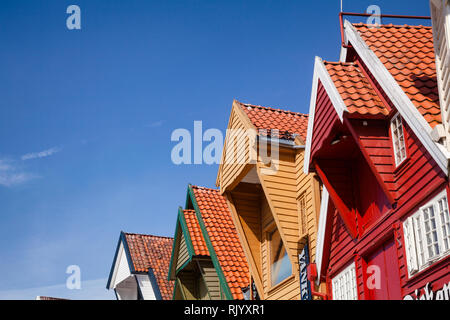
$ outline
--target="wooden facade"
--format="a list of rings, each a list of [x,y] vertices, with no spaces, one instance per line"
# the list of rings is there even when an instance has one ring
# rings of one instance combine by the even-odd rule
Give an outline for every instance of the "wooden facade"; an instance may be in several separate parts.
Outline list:
[[[382,62],[387,61],[377,49],[382,41],[373,44],[383,31],[366,32],[367,28],[359,23],[360,33],[356,33],[356,28],[347,23],[347,36],[351,41],[344,61],[333,63],[316,59],[310,114],[315,114],[309,121],[310,130],[307,141],[305,172],[316,172],[328,193],[319,220],[323,221],[318,236],[321,242],[317,282],[326,283],[328,297],[332,299],[398,299],[449,298],[448,290],[450,257],[446,251],[447,232],[450,228],[448,206],[448,178],[446,169],[440,161],[442,154],[436,153],[436,146],[431,140],[431,127],[440,122],[440,115],[436,113],[423,119],[423,112],[411,102],[418,99],[396,83],[395,70],[388,76],[386,68],[396,64],[390,64],[386,67],[367,52],[374,50]],[[406,33],[401,27],[389,26],[385,34]],[[352,82],[352,72],[358,73],[365,81]],[[399,103],[401,99],[410,98],[411,109]],[[341,284],[340,279],[342,275],[354,290]],[[402,70],[403,74],[413,71],[414,66],[407,66],[408,70]],[[426,27],[413,27],[425,29],[420,34],[430,33]],[[418,259],[425,261],[421,268]],[[348,289],[349,294],[341,294]],[[393,127],[394,119],[398,125]],[[432,97],[428,103],[432,105]]]
[[[320,203],[320,185],[314,174],[302,174],[304,147],[304,143],[299,135],[293,140],[280,145],[276,157],[271,155],[272,146],[265,146],[270,150],[261,150],[262,146],[258,143],[258,129],[244,112],[246,106],[234,100],[226,138],[222,161],[218,174],[217,183],[229,204],[236,227],[249,264],[251,276],[261,299],[300,300],[300,286],[298,256],[305,243],[309,243],[309,252],[312,262],[315,258],[317,220]],[[290,275],[274,286],[271,281],[270,250],[270,238],[275,229],[278,232],[286,250],[291,266]],[[245,156],[234,157],[235,159],[244,158],[244,162],[239,164],[225,163],[227,158],[231,158],[228,153],[236,150]],[[237,128],[248,135],[237,135],[228,134]],[[270,161],[260,156],[262,151],[266,154],[271,154]],[[272,109],[261,107],[264,112],[278,112]]]

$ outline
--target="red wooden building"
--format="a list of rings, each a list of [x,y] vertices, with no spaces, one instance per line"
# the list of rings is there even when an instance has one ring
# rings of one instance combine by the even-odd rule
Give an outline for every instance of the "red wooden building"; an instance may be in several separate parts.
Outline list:
[[[345,21],[343,43],[340,62],[328,62],[316,57],[312,90],[304,172],[316,172],[324,184],[317,242],[316,265],[311,267],[309,276],[319,282],[326,282],[329,299],[450,299],[450,220],[448,206],[448,153],[440,141],[433,140],[433,129],[442,123],[437,84],[432,27],[384,25],[376,27]]]

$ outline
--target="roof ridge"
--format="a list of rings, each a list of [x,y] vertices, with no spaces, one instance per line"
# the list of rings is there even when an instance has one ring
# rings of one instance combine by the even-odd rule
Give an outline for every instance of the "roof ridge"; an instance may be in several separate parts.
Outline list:
[[[124,234],[127,235],[134,235],[148,237],[160,238],[167,239],[173,239],[173,237],[166,236],[162,236],[147,234],[136,233],[126,232],[123,231]]]
[[[411,25],[405,24],[401,25],[399,24],[395,24],[389,23],[391,24],[384,24],[376,25],[376,26],[388,28],[393,28],[391,27],[398,28],[427,28],[431,29],[432,28],[431,26],[419,25]],[[357,27],[362,26],[370,27],[374,26],[374,24],[370,24],[364,23],[358,22],[360,23],[352,23],[352,25]]]
[[[352,62],[348,62],[332,61],[322,60],[324,64],[341,65],[352,66],[356,66],[356,64]]]
[[[204,189],[214,191],[219,191],[219,189],[215,189],[201,186],[194,185],[190,185],[194,188],[200,189]]]
[[[249,107],[254,108],[265,109],[267,110],[281,112],[295,114],[295,115],[308,116],[308,114],[306,114],[289,110],[282,109],[270,107],[263,106],[259,105],[255,105],[247,103],[243,103],[236,100],[241,106]]]

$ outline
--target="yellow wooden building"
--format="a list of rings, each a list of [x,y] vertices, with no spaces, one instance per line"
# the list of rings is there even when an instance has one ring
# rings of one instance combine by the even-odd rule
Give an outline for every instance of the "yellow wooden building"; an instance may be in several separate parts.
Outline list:
[[[234,100],[231,112],[223,152],[216,183],[227,200],[249,265],[252,280],[261,299],[280,299],[284,300],[301,298],[301,278],[299,270],[299,256],[307,243],[309,259],[312,264],[315,260],[315,255],[317,226],[320,207],[320,183],[313,174],[305,175],[302,169],[307,131],[308,115],[288,111],[241,103]],[[320,291],[318,287],[309,289]]]

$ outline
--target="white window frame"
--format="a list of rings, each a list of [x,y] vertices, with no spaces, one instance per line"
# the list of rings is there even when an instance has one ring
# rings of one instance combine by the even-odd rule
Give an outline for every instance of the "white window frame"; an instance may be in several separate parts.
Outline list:
[[[398,112],[391,120],[390,126],[391,132],[392,141],[394,156],[396,167],[397,167],[407,159],[407,152],[405,136],[404,132],[403,119]],[[396,138],[395,131],[396,129],[403,139],[403,144],[400,139],[396,142]],[[404,155],[402,155],[402,149],[404,149]],[[397,143],[399,147],[396,147]]]
[[[450,254],[450,218],[448,206],[448,199],[446,189],[444,189],[436,196],[403,222],[404,240],[409,277],[425,269],[436,262],[446,257]],[[433,217],[434,221],[431,221]]]
[[[332,292],[333,300],[358,300],[357,286],[356,275],[356,266],[355,262],[351,262],[348,266],[335,276],[333,277],[332,282]]]

